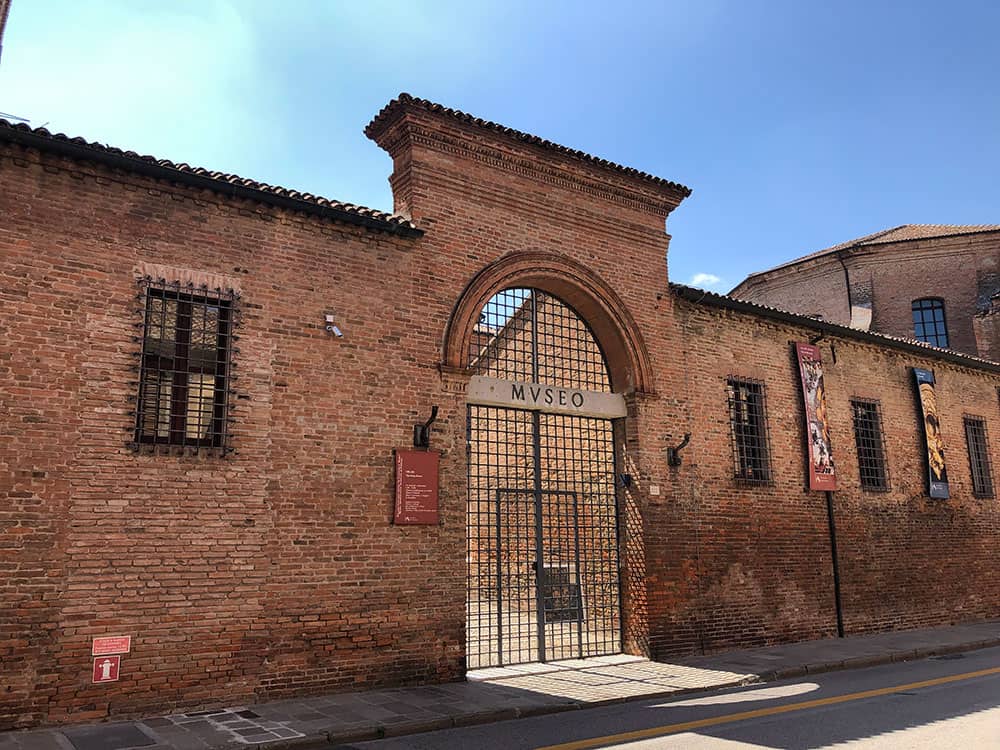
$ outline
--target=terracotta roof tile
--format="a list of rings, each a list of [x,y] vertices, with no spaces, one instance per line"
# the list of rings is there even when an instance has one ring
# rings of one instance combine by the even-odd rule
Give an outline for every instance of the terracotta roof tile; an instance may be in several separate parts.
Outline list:
[[[691,302],[732,309],[786,321],[792,324],[827,332],[837,335],[915,352],[922,350],[928,355],[933,355],[950,361],[1000,372],[1000,363],[954,350],[938,347],[916,339],[857,329],[752,301],[671,282],[670,287],[675,294]]]
[[[887,229],[833,246],[792,260],[765,270],[750,274],[735,289],[747,281],[770,273],[774,271],[837,253],[837,252],[861,247],[924,239],[948,237],[989,232],[1000,231],[1000,225],[949,225],[927,224],[908,224]]]
[[[407,106],[411,106],[454,119],[466,124],[493,131],[518,141],[553,151],[565,156],[628,175],[631,177],[675,190],[685,197],[691,195],[691,189],[685,186],[630,167],[624,166],[563,145],[474,116],[406,93],[400,93],[397,98],[388,103],[372,120],[365,129],[365,135],[374,140],[392,120],[395,112]]]
[[[54,134],[44,128],[32,128],[24,123],[15,124],[0,118],[0,141],[8,141],[80,159],[87,159],[130,171],[140,172],[158,178],[187,183],[231,195],[238,191],[242,196],[296,210],[318,209],[313,211],[334,219],[406,236],[419,236],[423,232],[405,217],[261,182],[240,176],[174,162],[62,134]]]

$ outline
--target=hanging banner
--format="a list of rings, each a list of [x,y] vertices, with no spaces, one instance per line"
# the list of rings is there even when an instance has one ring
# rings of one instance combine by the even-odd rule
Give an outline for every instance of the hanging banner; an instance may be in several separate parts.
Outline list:
[[[806,422],[807,450],[809,469],[809,490],[831,491],[836,489],[836,480],[827,415],[821,356],[818,347],[805,343],[795,343],[801,381]]]
[[[913,368],[914,375],[919,397],[926,448],[928,484],[928,494],[933,498],[948,499],[950,495],[944,455],[944,443],[940,431],[940,417],[937,407],[934,387],[935,381],[933,372],[919,368]]]

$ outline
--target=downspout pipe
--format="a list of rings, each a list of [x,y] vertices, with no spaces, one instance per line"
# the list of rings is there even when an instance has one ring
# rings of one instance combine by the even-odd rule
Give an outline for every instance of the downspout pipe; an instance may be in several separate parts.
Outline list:
[[[847,299],[848,313],[848,325],[850,326],[853,321],[853,303],[849,271],[844,259],[844,251],[840,251],[835,254],[843,269],[844,274]]]
[[[843,620],[843,612],[841,590],[841,583],[839,567],[839,559],[834,511],[834,493],[830,491],[825,491],[831,554],[837,629],[838,637],[843,638],[845,634]]]

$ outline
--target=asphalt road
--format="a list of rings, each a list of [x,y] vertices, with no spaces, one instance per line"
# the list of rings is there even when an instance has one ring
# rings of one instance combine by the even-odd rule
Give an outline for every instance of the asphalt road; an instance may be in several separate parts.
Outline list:
[[[425,750],[465,748],[496,748],[506,750],[579,750],[620,747],[630,750],[735,750],[739,748],[769,748],[784,750],[813,750],[833,748],[1000,750],[1000,647],[975,652],[846,672],[838,672],[672,700],[647,700],[520,720],[351,745],[360,750]]]

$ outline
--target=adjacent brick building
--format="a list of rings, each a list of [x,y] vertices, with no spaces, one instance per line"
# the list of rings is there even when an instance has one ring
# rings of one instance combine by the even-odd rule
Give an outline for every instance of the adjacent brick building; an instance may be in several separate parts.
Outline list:
[[[667,283],[665,220],[689,193],[688,188],[403,94],[365,130],[391,156],[395,214],[384,213],[26,128],[0,123],[0,727],[29,726],[375,686],[462,679],[472,643],[487,662],[623,650],[656,658],[810,638],[856,633],[983,619],[1000,615],[1000,576],[994,563],[1000,515],[992,487],[1000,364]],[[831,496],[807,490],[802,391],[791,343],[814,340],[824,355],[829,422],[840,486]],[[425,422],[437,405],[428,448],[440,454],[439,524],[394,524],[394,451],[414,448],[414,424]],[[931,501],[913,367],[934,371],[952,498]],[[91,644],[100,635],[132,635],[118,682],[92,684]],[[879,415],[878,452],[857,439],[858,418]],[[872,489],[870,473],[874,461],[886,481]],[[514,642],[495,627],[521,626]],[[838,531],[833,549],[828,508]]]
[[[992,359],[1000,355],[1000,342],[995,331],[994,306],[1000,287],[1000,226],[903,225],[831,247],[761,272],[752,274],[730,292],[732,296],[854,327],[917,340]]]

